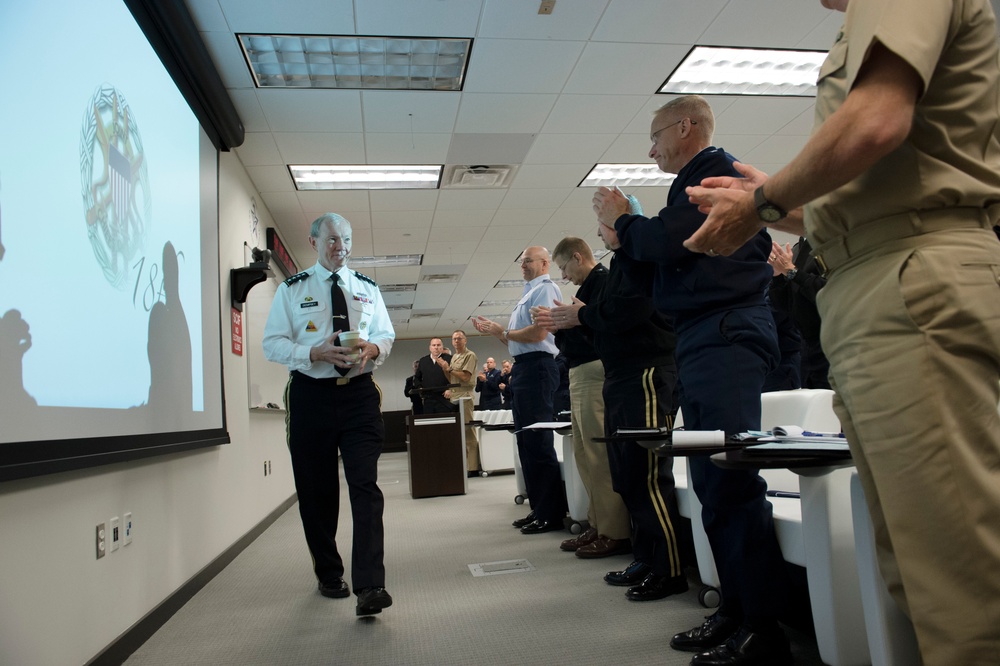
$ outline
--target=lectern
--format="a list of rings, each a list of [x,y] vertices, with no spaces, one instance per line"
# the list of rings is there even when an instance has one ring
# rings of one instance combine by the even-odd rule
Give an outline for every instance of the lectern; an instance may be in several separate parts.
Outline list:
[[[466,494],[467,488],[465,430],[462,413],[455,413],[409,416],[407,420],[409,434],[407,443],[410,491],[413,499],[436,496]]]

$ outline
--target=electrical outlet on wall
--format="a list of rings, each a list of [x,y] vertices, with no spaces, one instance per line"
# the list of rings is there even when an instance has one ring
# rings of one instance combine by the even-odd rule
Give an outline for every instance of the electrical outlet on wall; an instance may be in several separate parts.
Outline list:
[[[128,546],[132,541],[133,524],[132,513],[130,512],[125,512],[123,518],[123,545]]]
[[[96,525],[96,558],[98,559],[103,558],[106,553],[106,523],[101,523]]]
[[[121,546],[120,524],[119,517],[116,516],[110,519],[110,535],[111,539],[110,544],[110,549],[112,552],[117,550]]]

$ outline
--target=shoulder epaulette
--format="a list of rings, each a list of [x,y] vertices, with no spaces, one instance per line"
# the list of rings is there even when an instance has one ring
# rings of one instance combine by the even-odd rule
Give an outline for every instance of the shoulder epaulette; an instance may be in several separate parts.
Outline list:
[[[353,271],[355,276],[359,279],[363,281],[367,282],[376,287],[379,285],[371,278],[357,271]]]
[[[292,276],[285,280],[284,284],[289,286],[304,279],[308,277],[309,273],[307,271],[303,271]]]

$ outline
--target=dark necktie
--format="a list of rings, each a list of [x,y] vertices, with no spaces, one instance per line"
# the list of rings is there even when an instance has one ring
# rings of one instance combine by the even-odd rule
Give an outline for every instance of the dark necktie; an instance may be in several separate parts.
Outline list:
[[[351,327],[346,300],[342,289],[339,284],[340,280],[338,275],[334,273],[331,278],[332,283],[331,288],[332,318],[334,330],[348,331]]]
[[[345,295],[339,284],[340,280],[338,275],[335,272],[331,277],[331,283],[332,322],[334,330],[346,331],[350,329],[350,322]],[[341,375],[346,375],[349,369],[334,366],[334,370]],[[339,344],[339,338],[336,342]]]

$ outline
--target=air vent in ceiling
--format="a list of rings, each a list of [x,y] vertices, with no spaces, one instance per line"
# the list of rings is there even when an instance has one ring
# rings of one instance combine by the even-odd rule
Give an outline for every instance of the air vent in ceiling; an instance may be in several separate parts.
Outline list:
[[[442,188],[489,189],[504,188],[509,186],[518,167],[511,165],[446,165],[445,172],[442,182]]]

